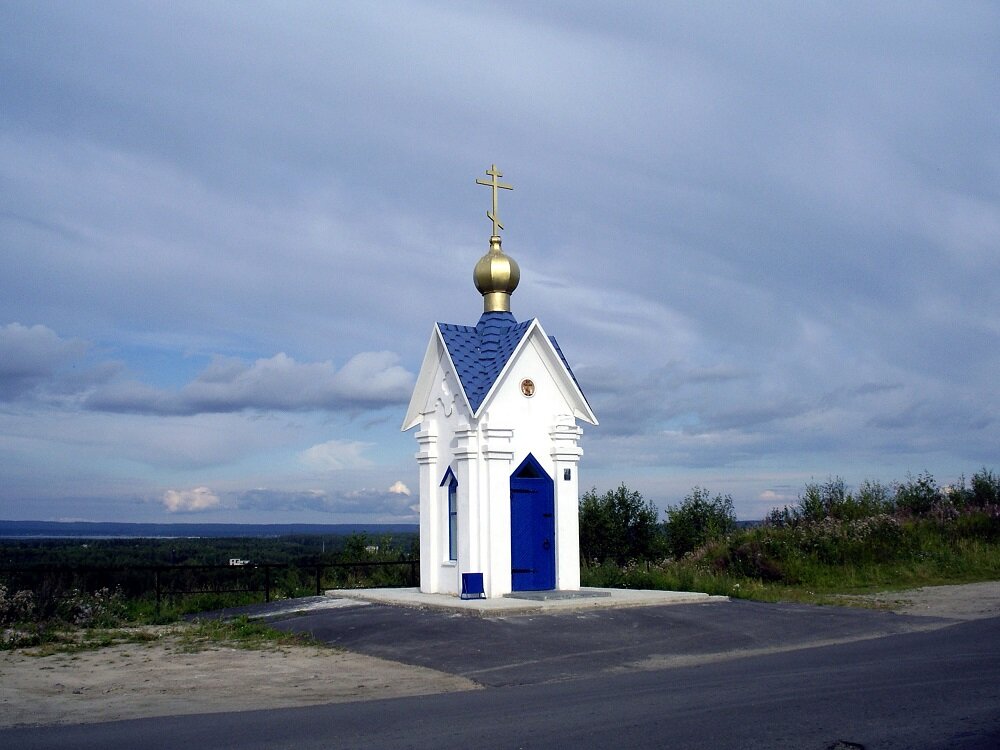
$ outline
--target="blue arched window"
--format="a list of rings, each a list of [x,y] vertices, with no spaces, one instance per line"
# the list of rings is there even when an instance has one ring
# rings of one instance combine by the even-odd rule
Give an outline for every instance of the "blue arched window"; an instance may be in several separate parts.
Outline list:
[[[458,551],[458,522],[457,491],[458,483],[453,471],[449,468],[441,482],[441,486],[447,485],[448,489],[448,560],[457,561]]]

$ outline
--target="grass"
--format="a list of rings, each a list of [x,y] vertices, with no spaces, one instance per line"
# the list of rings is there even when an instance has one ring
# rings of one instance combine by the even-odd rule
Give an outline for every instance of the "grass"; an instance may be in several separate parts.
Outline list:
[[[163,635],[149,628],[90,628],[81,630],[65,629],[51,632],[34,646],[25,649],[26,654],[42,657],[57,654],[72,654],[125,644],[148,644],[158,642]]]
[[[595,586],[693,591],[768,602],[795,602],[819,604],[845,604],[843,596],[910,589],[926,586],[1000,580],[1000,548],[995,519],[985,532],[977,523],[953,524],[919,520],[903,523],[857,525],[831,522],[802,529],[761,528],[742,531],[709,543],[680,560],[635,564],[621,568],[611,563],[582,569],[582,585]]]
[[[197,619],[191,622],[178,622],[182,615],[247,603],[247,595],[201,594],[165,601],[159,611],[150,597],[127,598],[118,590],[105,589],[92,593],[75,590],[58,596],[38,596],[29,591],[10,593],[0,585],[0,650],[29,649],[31,654],[41,656],[62,653],[70,654],[130,643],[149,644],[167,636],[182,651],[195,651],[218,646],[263,650],[298,645],[322,645],[307,636],[288,634],[246,617]]]
[[[69,628],[50,631],[44,639],[35,644],[26,644],[23,651],[28,655],[42,657],[58,654],[72,654],[128,644],[148,645],[169,642],[174,650],[183,653],[194,653],[208,649],[224,647],[251,650],[282,650],[289,647],[306,646],[329,648],[324,644],[307,635],[283,632],[261,622],[240,617],[231,620],[215,619],[197,620],[187,623],[176,623],[166,626],[150,626],[78,629]]]
[[[192,652],[214,647],[221,646],[252,650],[280,650],[287,647],[306,646],[327,647],[323,643],[305,634],[280,631],[261,622],[243,616],[231,619],[216,619],[196,620],[188,627],[182,629],[179,634],[180,648],[185,651]]]

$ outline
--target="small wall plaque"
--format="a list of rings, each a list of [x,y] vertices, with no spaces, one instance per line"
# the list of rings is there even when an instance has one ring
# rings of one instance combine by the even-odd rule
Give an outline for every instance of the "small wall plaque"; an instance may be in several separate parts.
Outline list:
[[[524,396],[529,397],[533,396],[535,391],[535,386],[534,382],[530,379],[523,379],[520,384],[521,391]]]

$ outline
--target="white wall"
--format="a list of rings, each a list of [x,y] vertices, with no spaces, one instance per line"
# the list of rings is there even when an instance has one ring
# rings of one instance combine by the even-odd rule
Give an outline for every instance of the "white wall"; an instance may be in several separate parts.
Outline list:
[[[580,434],[561,372],[555,372],[550,353],[537,334],[524,344],[491,395],[486,409],[477,420],[472,419],[442,347],[439,352],[417,435],[420,490],[421,590],[430,593],[460,593],[460,572],[483,572],[487,597],[498,597],[511,591],[510,475],[530,452],[553,480],[555,493],[556,549],[556,587],[563,590],[579,589],[578,463],[581,452],[577,444]],[[439,485],[449,466],[458,480],[458,517],[459,539],[457,563],[448,560],[448,525],[447,488]],[[519,384],[526,378],[533,380],[536,389],[530,398],[523,395]],[[564,469],[570,470],[570,479],[564,479]]]

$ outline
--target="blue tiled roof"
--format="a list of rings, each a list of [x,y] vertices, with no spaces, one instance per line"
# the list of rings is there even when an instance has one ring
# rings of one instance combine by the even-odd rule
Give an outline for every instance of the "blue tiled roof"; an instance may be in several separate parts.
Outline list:
[[[568,372],[579,390],[585,401],[587,400],[582,388],[571,368],[555,337],[549,335],[549,339],[562,362]]]
[[[485,312],[475,327],[442,323],[438,325],[473,411],[476,412],[522,338],[532,321],[518,323],[510,312]]]

